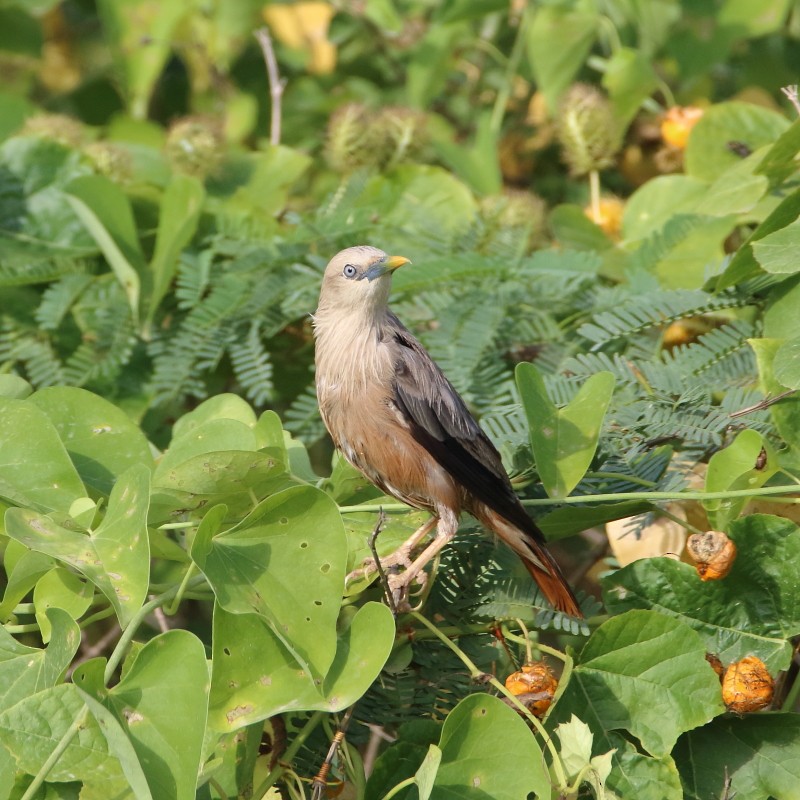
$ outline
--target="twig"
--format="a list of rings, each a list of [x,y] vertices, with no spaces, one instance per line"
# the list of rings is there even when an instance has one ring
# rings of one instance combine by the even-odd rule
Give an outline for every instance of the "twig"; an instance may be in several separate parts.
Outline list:
[[[382,530],[386,520],[386,515],[382,507],[379,507],[378,519],[374,528],[368,540],[369,549],[372,554],[377,572],[389,606],[395,618],[398,612],[385,570],[383,569],[377,549],[377,538]]]
[[[267,28],[263,27],[255,31],[255,36],[260,45],[267,70],[272,105],[271,110],[270,141],[271,145],[279,145],[281,137],[282,115],[282,97],[287,83],[280,76],[271,37]]]
[[[746,415],[753,412],[765,409],[778,402],[794,394],[798,390],[794,389],[789,389],[774,396],[768,396],[757,403],[745,408],[729,414],[730,418],[735,418]]]
[[[369,739],[364,749],[363,760],[364,772],[367,779],[371,775],[380,747],[381,741],[392,742],[397,741],[396,737],[387,734],[383,726],[375,724],[367,724],[366,726],[370,732]]]
[[[798,85],[783,86],[781,90],[788,99],[791,102],[798,114],[800,114],[800,97],[798,93]]]
[[[352,705],[346,712],[332,741],[325,759],[319,771],[312,782],[312,800],[320,800],[324,797],[327,786],[327,778],[334,759],[344,738],[356,705]]]

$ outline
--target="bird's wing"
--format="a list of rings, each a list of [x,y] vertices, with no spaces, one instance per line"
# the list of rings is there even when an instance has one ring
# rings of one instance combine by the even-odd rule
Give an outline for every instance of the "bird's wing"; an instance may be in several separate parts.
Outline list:
[[[448,473],[472,495],[507,520],[539,538],[541,534],[523,509],[512,488],[498,452],[476,421],[460,396],[422,346],[394,315],[390,315],[388,345],[392,347],[394,364],[393,385],[394,402],[408,425],[412,435]]]

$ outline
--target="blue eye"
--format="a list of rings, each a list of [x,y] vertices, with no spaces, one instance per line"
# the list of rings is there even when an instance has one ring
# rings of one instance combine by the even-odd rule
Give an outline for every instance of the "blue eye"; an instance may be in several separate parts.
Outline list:
[[[347,278],[351,279],[355,277],[357,273],[356,267],[350,264],[349,264],[344,267],[343,271],[343,275]]]

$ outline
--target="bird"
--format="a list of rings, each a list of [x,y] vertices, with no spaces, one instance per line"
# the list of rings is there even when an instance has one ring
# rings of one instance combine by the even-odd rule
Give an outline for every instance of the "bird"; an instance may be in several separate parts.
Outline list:
[[[424,566],[452,540],[458,529],[461,512],[466,511],[508,545],[519,557],[554,609],[576,617],[583,617],[577,599],[546,545],[544,536],[523,507],[503,466],[500,454],[431,356],[388,306],[393,271],[411,261],[368,245],[350,247],[335,254],[324,270],[317,310],[311,315],[315,342],[315,382],[321,416],[336,447],[348,462],[384,492],[410,506],[430,512],[431,518],[394,554],[380,560],[382,566],[403,564],[406,570],[388,576],[390,590],[399,598],[415,579],[422,581]],[[411,562],[409,556],[436,527],[432,542]]]

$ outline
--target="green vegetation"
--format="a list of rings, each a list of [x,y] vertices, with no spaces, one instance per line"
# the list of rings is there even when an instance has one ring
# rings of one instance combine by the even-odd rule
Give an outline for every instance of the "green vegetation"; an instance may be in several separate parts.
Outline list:
[[[800,797],[800,683],[797,678],[800,457],[800,124],[787,87],[796,79],[800,10],[787,0],[631,1],[382,0],[284,5],[253,0],[8,0],[0,6],[0,498],[0,800],[307,798],[339,724],[350,723],[321,794],[361,799],[583,797],[653,800]],[[550,611],[522,567],[467,519],[408,613],[392,618],[378,581],[345,584],[345,575],[369,556],[368,539],[385,510],[378,552],[390,553],[425,518],[385,497],[331,452],[315,406],[310,321],[324,264],[339,248],[366,242],[415,262],[395,275],[392,308],[418,334],[495,440],[523,498],[579,589],[585,622]],[[727,667],[755,655],[776,684],[769,711],[731,713],[707,653]],[[556,699],[540,721],[503,687],[507,675],[543,656],[560,676]],[[725,530],[739,553],[723,578],[703,582],[682,554],[687,532]],[[254,31],[266,23],[279,75],[270,75]]]

